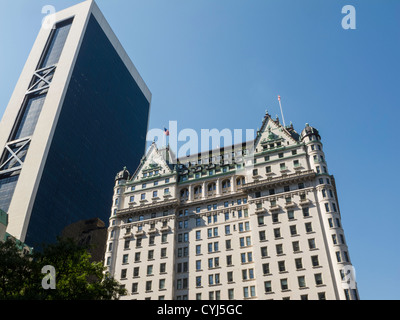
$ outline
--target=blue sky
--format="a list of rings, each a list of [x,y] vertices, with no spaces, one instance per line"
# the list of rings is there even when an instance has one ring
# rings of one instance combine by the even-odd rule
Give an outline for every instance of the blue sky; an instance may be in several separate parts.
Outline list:
[[[400,210],[397,201],[399,186],[399,148],[397,123],[400,115],[400,97],[398,93],[400,80],[400,0],[333,0],[329,1],[311,0],[217,0],[98,0],[97,3],[153,94],[149,128],[164,128],[170,119],[178,121],[178,129],[192,128],[199,132],[201,128],[257,129],[267,108],[272,115],[281,115],[276,95],[281,95],[286,123],[292,122],[299,133],[307,123],[318,128],[322,137],[329,169],[336,179],[343,224],[362,299],[400,299],[400,251],[397,246]],[[75,0],[0,0],[0,116],[3,113],[40,27],[43,6],[49,4],[60,10],[79,2]],[[356,30],[344,30],[340,24],[344,16],[341,12],[343,5],[353,5],[356,10]]]

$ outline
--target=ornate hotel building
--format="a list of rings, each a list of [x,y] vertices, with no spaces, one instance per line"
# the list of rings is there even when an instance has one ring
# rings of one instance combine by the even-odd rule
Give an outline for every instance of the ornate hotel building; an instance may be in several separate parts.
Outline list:
[[[350,257],[341,221],[341,216],[334,178],[329,172],[320,136],[317,130],[307,124],[299,136],[292,126],[285,127],[266,113],[261,127],[253,141],[182,158],[175,165],[172,160],[174,156],[168,147],[159,150],[154,142],[134,173],[130,174],[126,168],[116,176],[105,259],[107,270],[128,292],[122,299],[197,299],[210,300],[277,299],[312,300],[339,299],[356,300],[358,296],[356,285],[348,275],[352,269]]]

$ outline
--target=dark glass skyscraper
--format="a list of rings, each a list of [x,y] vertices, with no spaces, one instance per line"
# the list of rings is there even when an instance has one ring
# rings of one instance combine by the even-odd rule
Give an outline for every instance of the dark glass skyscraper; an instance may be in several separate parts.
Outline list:
[[[48,17],[53,22],[53,28],[47,29],[43,26],[34,45],[0,124],[0,145],[2,149],[0,161],[0,209],[8,212],[9,220],[7,232],[31,246],[37,246],[44,242],[52,242],[65,226],[78,220],[98,217],[104,221],[108,221],[111,195],[109,186],[113,184],[115,173],[126,164],[138,163],[144,151],[150,106],[151,94],[144,82],[104,18],[94,1],[86,1]]]

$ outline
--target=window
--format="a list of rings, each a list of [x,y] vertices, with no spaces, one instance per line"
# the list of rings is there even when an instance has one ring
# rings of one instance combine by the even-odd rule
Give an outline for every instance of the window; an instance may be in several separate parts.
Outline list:
[[[165,273],[166,271],[166,263],[161,263],[160,266],[160,273]]]
[[[259,214],[257,218],[258,224],[259,225],[264,225],[264,216],[260,215]]]
[[[227,266],[231,266],[232,264],[232,255],[228,255],[227,257],[226,255],[226,260]]]
[[[276,254],[278,255],[283,254],[283,245],[281,244],[277,244],[276,247]]]
[[[201,240],[201,231],[200,230],[196,230],[196,240]]]
[[[196,245],[196,255],[200,255],[201,253],[201,245]]]
[[[130,196],[130,200],[128,201],[133,202],[134,202],[134,196]]]
[[[228,298],[229,300],[233,300],[234,298],[234,289],[228,289]]]
[[[267,247],[266,246],[264,247],[259,248],[261,249],[261,255],[264,259],[264,257],[268,257]]]
[[[162,258],[166,257],[167,248],[161,248],[161,258]]]
[[[314,275],[315,279],[316,286],[317,285],[322,285],[323,283],[322,279],[322,275],[323,274],[319,273]]]
[[[259,237],[260,241],[265,241],[266,239],[266,234],[264,230],[263,231],[259,231]]]
[[[278,156],[278,158],[283,158],[284,157],[284,153],[279,153]]]
[[[278,261],[278,266],[279,272],[285,272],[286,270],[285,265],[285,261]]]
[[[306,287],[305,278],[304,276],[299,276],[298,278],[298,282],[299,288],[304,288]]]
[[[218,236],[218,227],[214,227],[213,230],[213,236],[216,237]]]
[[[337,262],[341,262],[341,258],[340,251],[337,251],[336,254]]]
[[[121,272],[121,279],[125,279],[127,274],[127,269],[122,269]]]
[[[309,223],[305,223],[305,228],[307,233],[310,232],[314,231],[312,229],[312,225],[310,221]]]
[[[231,249],[231,240],[229,239],[225,241],[226,250],[227,250]]]
[[[154,259],[154,250],[149,250],[148,253],[148,260],[150,260]]]
[[[255,286],[251,286],[249,287],[245,287],[243,288],[243,292],[244,298],[254,297],[256,296],[255,291]]]
[[[288,210],[287,214],[288,216],[288,220],[293,220],[294,218],[294,210]]]
[[[141,261],[140,260],[140,252],[136,252],[135,255],[134,261],[137,262]]]
[[[282,279],[280,280],[281,288],[282,291],[287,290],[288,290],[288,282],[286,278],[284,279]]]
[[[124,254],[123,256],[122,263],[124,264],[128,263],[128,254]]]
[[[132,293],[137,293],[138,289],[138,283],[132,283]]]
[[[280,238],[281,236],[280,228],[275,228],[274,231],[274,237],[276,238]]]
[[[226,225],[225,228],[225,234],[227,235],[231,233],[230,230],[230,225]]]
[[[319,261],[318,256],[311,256],[312,266],[315,267],[319,266]]]
[[[297,232],[296,225],[292,225],[291,227],[290,225],[290,233],[293,237],[293,235],[297,235]]]
[[[279,217],[277,213],[273,213],[272,216],[272,222],[275,223],[279,222]]]
[[[300,250],[299,241],[294,241],[293,243],[292,241],[293,252],[299,252]]]
[[[142,189],[146,188],[146,183],[143,183],[142,185]]]
[[[270,270],[269,263],[264,263],[262,266],[263,270],[263,274],[265,275],[270,274]]]
[[[141,195],[141,200],[145,200],[145,195],[147,194],[143,193]]]
[[[315,249],[316,248],[315,239],[313,238],[309,239],[308,238],[308,243],[310,251],[312,249]]]
[[[318,299],[321,300],[326,300],[325,292],[322,292],[318,293]]]
[[[307,207],[303,207],[305,208],[302,208],[303,217],[309,217],[309,208]]]
[[[147,275],[152,275],[153,273],[153,265],[148,265],[147,268]]]
[[[201,260],[196,260],[196,269],[197,271],[201,270]]]
[[[325,208],[326,212],[329,212],[329,204],[327,203],[325,203]]]
[[[295,265],[297,270],[300,269],[304,268],[303,267],[302,260],[302,258],[296,258],[295,261]]]
[[[254,279],[254,269],[243,269],[242,272],[242,280],[249,280]]]
[[[159,288],[160,290],[165,289],[165,279],[160,279],[159,282]]]
[[[264,288],[266,293],[271,292],[272,292],[272,290],[271,281],[265,281],[264,284]]]
[[[138,277],[139,275],[139,267],[134,267],[133,272],[133,277]]]

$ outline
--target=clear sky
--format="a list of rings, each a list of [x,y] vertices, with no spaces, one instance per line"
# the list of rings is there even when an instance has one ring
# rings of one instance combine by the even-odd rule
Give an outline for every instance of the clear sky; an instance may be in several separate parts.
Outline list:
[[[246,0],[97,0],[98,5],[153,94],[149,129],[167,127],[169,119],[178,121],[178,130],[191,127],[200,133],[200,129],[257,129],[267,108],[272,116],[281,115],[276,95],[281,95],[286,123],[292,122],[299,133],[307,123],[320,130],[329,170],[336,178],[342,219],[351,259],[355,267],[360,296],[364,299],[400,299],[400,252],[399,248],[400,208],[396,199],[399,195],[399,153],[398,121],[400,113],[400,0],[395,0]],[[41,10],[44,5],[54,5],[57,11],[80,2],[76,0],[0,0],[0,115],[3,114],[40,27],[43,16]],[[342,29],[342,8],[346,5],[353,5],[356,10],[356,30]]]

